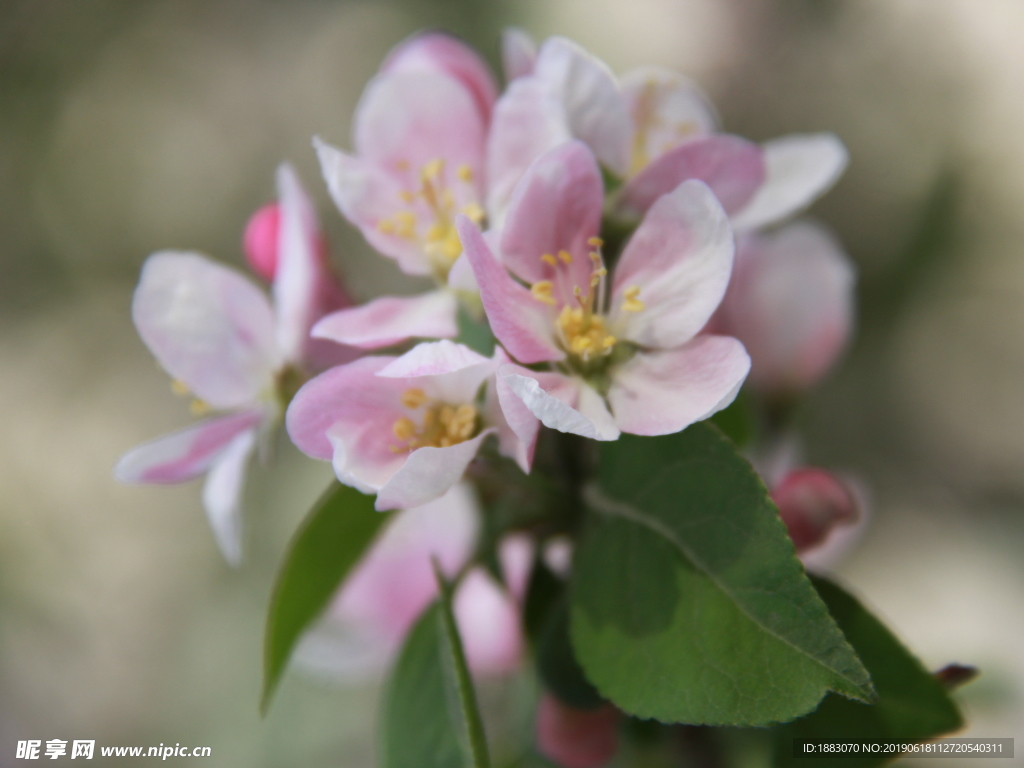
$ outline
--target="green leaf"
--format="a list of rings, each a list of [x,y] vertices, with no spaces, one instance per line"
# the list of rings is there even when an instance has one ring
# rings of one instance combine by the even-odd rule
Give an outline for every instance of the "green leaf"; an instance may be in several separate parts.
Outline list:
[[[569,613],[567,601],[562,598],[551,610],[539,637],[536,655],[537,669],[544,686],[565,704],[573,708],[584,710],[595,709],[603,705],[605,701],[586,678],[574,654],[569,635]]]
[[[745,448],[753,437],[755,430],[753,409],[745,391],[741,391],[728,407],[715,413],[709,420],[717,427],[739,448]]]
[[[814,583],[833,615],[871,673],[878,695],[877,704],[867,705],[830,695],[813,714],[773,730],[776,767],[808,765],[807,759],[795,759],[792,754],[794,738],[841,738],[852,740],[877,740],[907,743],[925,741],[959,729],[964,724],[957,707],[943,686],[900,642],[894,635],[853,597],[829,580],[814,578]],[[827,761],[830,768],[867,768],[884,764],[888,760],[880,757],[831,758]]]
[[[265,713],[295,646],[302,634],[322,613],[346,576],[359,559],[381,526],[391,516],[374,510],[374,499],[335,481],[318,500],[294,536],[279,572],[270,602],[264,640],[264,679],[260,710]]]
[[[784,526],[760,479],[731,443],[713,426],[701,422],[678,434],[652,438],[629,436],[601,445],[600,487],[589,491],[590,520],[576,554],[572,587],[571,634],[578,661],[599,692],[629,714],[666,722],[717,725],[763,725],[790,720],[814,709],[829,689],[859,700],[871,700],[874,694],[869,675],[806,576]]]
[[[464,304],[460,303],[457,315],[458,336],[456,340],[473,350],[485,356],[492,356],[496,342],[489,325],[483,317],[481,307],[479,317],[474,317],[466,308]]]
[[[381,765],[385,768],[488,768],[489,762],[488,751],[474,691],[451,606],[451,589],[438,572],[441,595],[424,613],[408,635],[384,694],[381,736]]]

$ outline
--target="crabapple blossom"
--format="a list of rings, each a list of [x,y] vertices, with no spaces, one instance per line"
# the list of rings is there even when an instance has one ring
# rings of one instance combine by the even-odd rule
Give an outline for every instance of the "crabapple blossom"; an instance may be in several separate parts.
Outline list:
[[[153,254],[146,262],[132,302],[133,319],[142,339],[173,380],[173,388],[181,394],[192,393],[194,413],[224,412],[131,450],[117,464],[114,475],[124,483],[179,483],[207,474],[202,500],[217,542],[227,561],[236,565],[241,559],[241,500],[246,467],[258,443],[266,444],[298,382],[310,371],[351,356],[351,351],[332,344],[329,349],[308,339],[309,328],[322,312],[338,307],[346,298],[317,248],[319,234],[313,209],[290,166],[279,167],[276,252],[266,244],[266,231],[259,232],[264,265],[273,276],[273,303],[244,275],[195,253],[166,251]]]
[[[548,370],[535,371],[513,363],[499,366],[497,393],[511,429],[530,425],[530,414],[551,428],[601,440],[615,440],[621,431],[647,435],[674,433],[730,404],[748,372],[749,359],[741,344],[733,338],[698,334],[720,302],[728,283],[733,253],[732,235],[724,211],[709,189],[699,181],[685,182],[653,206],[627,244],[611,279],[603,263],[598,235],[604,191],[597,162],[584,144],[575,141],[546,153],[533,164],[518,186],[498,243],[501,259],[494,255],[477,226],[465,217],[458,226],[492,330],[512,358],[525,365],[548,363]],[[506,271],[506,267],[528,286],[521,285]]]
[[[433,558],[450,579],[472,559],[479,529],[479,513],[471,489],[459,483],[438,499],[421,506],[398,511],[339,590],[323,618],[305,636],[297,652],[297,661],[309,670],[346,680],[359,679],[380,671],[397,652],[408,630],[438,592],[432,564]],[[522,535],[503,539],[498,552],[505,583],[503,587],[480,567],[471,568],[457,584],[453,608],[471,669],[477,674],[501,674],[514,670],[521,661],[523,642],[517,614],[524,595],[529,565],[532,559],[532,544]]]
[[[503,358],[485,358],[462,345],[446,340],[419,344],[401,357],[384,356],[366,357],[332,369],[305,384],[289,406],[286,419],[289,435],[300,450],[317,459],[331,460],[338,480],[365,493],[376,493],[376,508],[384,510],[422,505],[445,494],[459,480],[486,438],[506,427],[490,417],[501,417],[501,410],[479,402],[478,394]],[[533,448],[508,447],[514,455],[531,455]],[[514,434],[521,439],[529,430],[522,428]]]

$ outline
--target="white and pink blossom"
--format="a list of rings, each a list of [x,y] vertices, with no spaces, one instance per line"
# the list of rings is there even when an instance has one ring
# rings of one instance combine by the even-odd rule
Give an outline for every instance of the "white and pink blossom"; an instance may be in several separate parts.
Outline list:
[[[224,412],[131,450],[117,464],[114,475],[124,483],[179,483],[207,474],[202,500],[217,543],[229,563],[238,564],[242,550],[241,502],[246,466],[259,444],[265,444],[298,380],[323,366],[351,357],[353,351],[311,342],[308,330],[319,316],[347,301],[324,259],[315,214],[291,167],[283,164],[278,172],[279,207],[260,214],[264,221],[249,230],[249,251],[258,250],[262,274],[273,279],[273,302],[246,276],[196,253],[169,251],[155,253],[146,262],[132,302],[133,319],[142,339],[174,381],[175,391],[192,394],[195,413]]]

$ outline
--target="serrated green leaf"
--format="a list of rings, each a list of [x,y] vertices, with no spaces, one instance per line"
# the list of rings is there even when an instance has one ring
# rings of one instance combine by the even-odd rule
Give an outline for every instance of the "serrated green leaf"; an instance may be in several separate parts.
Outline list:
[[[814,709],[829,689],[863,701],[875,696],[869,676],[805,574],[777,512],[758,476],[736,449],[715,427],[701,422],[678,434],[653,438],[627,436],[601,446],[600,487],[589,494],[590,521],[575,556],[572,588],[571,633],[578,661],[599,692],[629,714],[666,722],[717,725],[763,725],[790,720]]]
[[[776,766],[797,768],[808,763],[807,759],[795,759],[792,754],[793,738],[842,738],[849,741],[878,740],[904,744],[925,741],[959,729],[964,724],[958,708],[944,688],[880,621],[873,616],[852,596],[830,581],[815,577],[814,584],[838,623],[870,672],[878,693],[878,701],[872,706],[830,695],[814,713],[773,730]],[[827,761],[830,768],[871,768],[892,760],[880,757],[831,758]]]
[[[487,768],[490,762],[474,690],[451,606],[451,589],[438,573],[441,596],[424,612],[407,637],[386,689],[383,705],[380,754],[382,768]]]
[[[261,711],[265,713],[295,646],[303,633],[322,613],[348,573],[356,563],[389,515],[375,511],[373,497],[364,495],[349,487],[333,482],[313,507],[293,538],[278,574],[269,607],[264,642],[264,675]]]

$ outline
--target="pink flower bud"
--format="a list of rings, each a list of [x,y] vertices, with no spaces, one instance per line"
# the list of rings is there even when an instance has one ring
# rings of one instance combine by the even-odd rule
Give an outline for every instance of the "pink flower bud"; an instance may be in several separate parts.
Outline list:
[[[279,203],[270,203],[257,210],[252,216],[246,226],[243,238],[243,249],[247,262],[253,271],[268,282],[272,282],[275,276],[278,262],[279,234],[281,212]]]
[[[858,506],[853,495],[846,485],[830,473],[820,469],[805,467],[789,472],[774,488],[771,494],[799,554],[822,544],[836,526],[852,525],[859,517]]]
[[[538,749],[543,756],[566,768],[598,768],[611,760],[618,748],[618,711],[609,704],[595,710],[580,710],[567,707],[550,694],[545,694],[539,702],[535,726]]]

